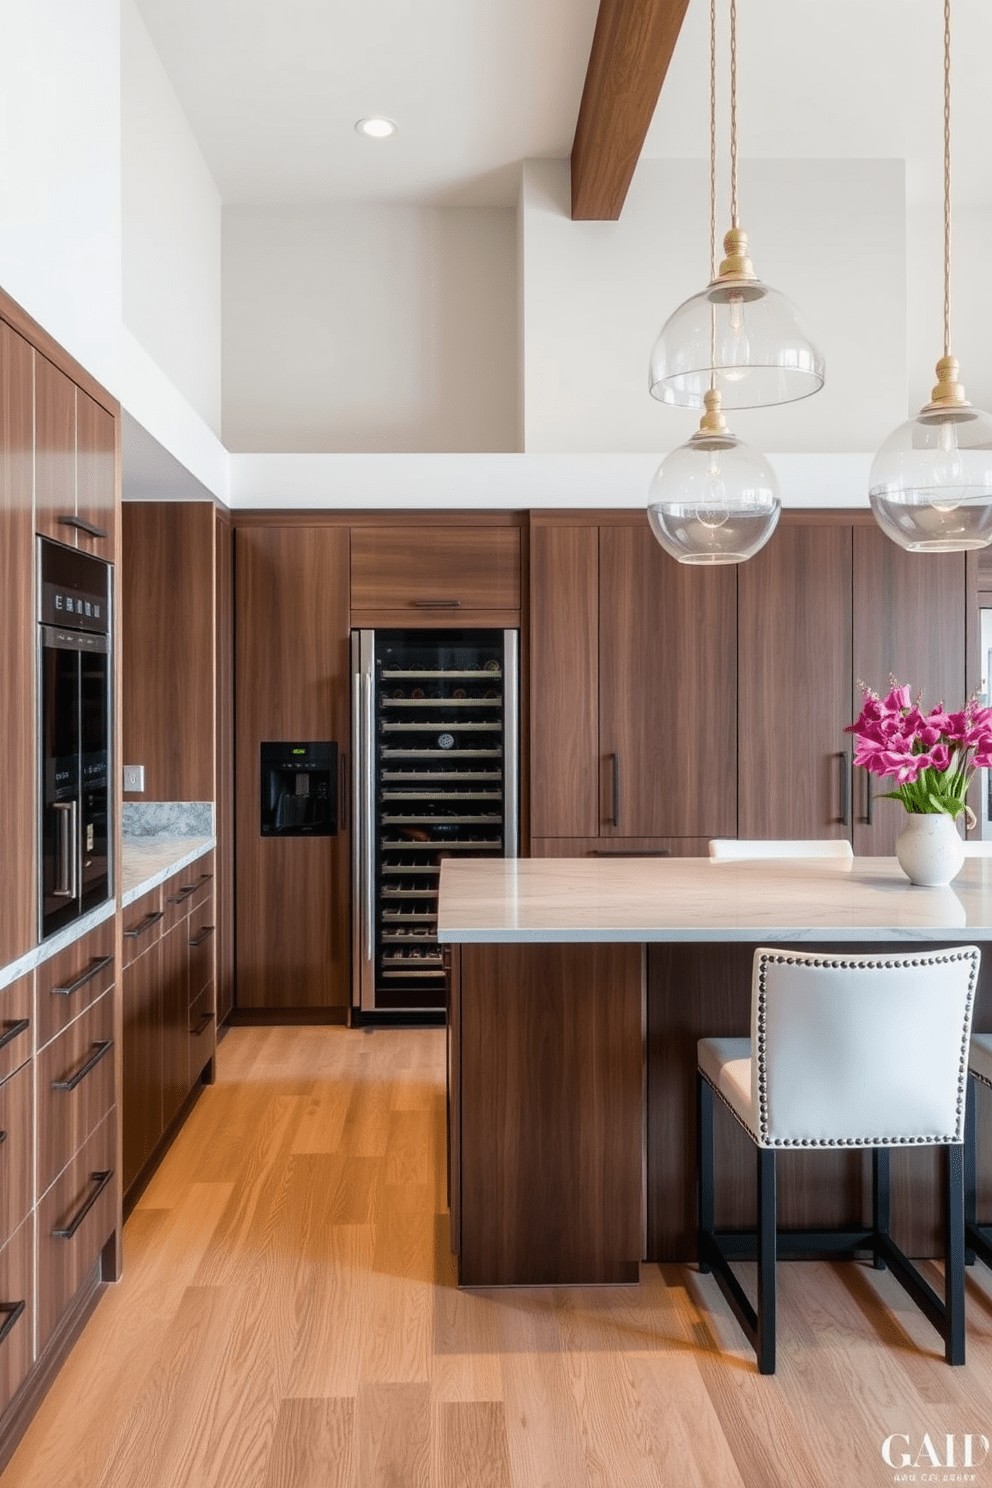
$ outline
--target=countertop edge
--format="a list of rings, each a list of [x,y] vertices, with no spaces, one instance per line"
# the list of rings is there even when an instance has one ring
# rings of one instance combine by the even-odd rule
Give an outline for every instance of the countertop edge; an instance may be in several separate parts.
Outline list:
[[[129,848],[133,855],[140,845],[141,852],[161,859],[153,871],[124,890],[121,895],[121,907],[126,908],[148,892],[164,882],[175,873],[188,866],[215,848],[217,844],[217,837],[197,838],[170,838],[157,843],[153,835],[124,839],[122,857],[122,879],[127,879]]]

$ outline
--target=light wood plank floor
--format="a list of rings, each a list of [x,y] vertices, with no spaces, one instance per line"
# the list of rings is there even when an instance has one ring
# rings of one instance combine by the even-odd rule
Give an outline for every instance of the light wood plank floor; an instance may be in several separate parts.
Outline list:
[[[2,1478],[2,1488],[569,1488],[871,1488],[897,1479],[881,1457],[881,1442],[893,1432],[909,1437],[918,1481],[948,1481],[921,1448],[924,1432],[944,1463],[950,1433],[961,1464],[966,1433],[992,1438],[992,1274],[977,1268],[968,1283],[969,1363],[957,1371],[944,1364],[938,1339],[887,1275],[859,1265],[784,1264],[780,1269],[779,1374],[761,1379],[712,1281],[689,1267],[644,1266],[639,1288],[458,1292],[447,1241],[444,1138],[444,1038],[439,1030],[238,1029],[220,1045],[218,1084],[205,1092],[125,1229],[125,1279],[107,1292]],[[992,1485],[992,1457],[964,1479]]]

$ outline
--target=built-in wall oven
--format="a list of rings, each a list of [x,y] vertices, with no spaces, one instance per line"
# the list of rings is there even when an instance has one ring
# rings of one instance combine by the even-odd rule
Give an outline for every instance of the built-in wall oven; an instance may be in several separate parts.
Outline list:
[[[38,653],[40,766],[39,809],[40,938],[46,937],[108,899],[112,890],[112,825],[111,754],[112,726],[111,584],[109,564],[46,539],[38,539],[39,644]]]

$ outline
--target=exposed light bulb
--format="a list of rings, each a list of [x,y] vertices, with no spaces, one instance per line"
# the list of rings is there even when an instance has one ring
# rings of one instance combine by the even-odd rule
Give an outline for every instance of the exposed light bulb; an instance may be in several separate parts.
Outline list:
[[[721,377],[728,382],[739,382],[747,375],[750,350],[744,311],[744,297],[740,294],[731,294],[727,300],[729,315],[722,359]]]
[[[935,486],[951,489],[960,489],[964,483],[964,474],[963,463],[958,443],[956,422],[951,418],[940,422],[938,434],[938,450],[933,463],[933,478]],[[942,512],[950,512],[955,510],[959,504],[957,500],[945,501],[934,501],[933,504],[936,509]]]

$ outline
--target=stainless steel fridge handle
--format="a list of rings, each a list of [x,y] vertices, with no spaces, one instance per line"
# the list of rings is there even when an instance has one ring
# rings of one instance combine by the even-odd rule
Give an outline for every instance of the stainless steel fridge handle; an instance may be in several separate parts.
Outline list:
[[[77,893],[77,803],[74,799],[72,802],[55,803],[53,809],[58,815],[59,826],[58,837],[58,857],[56,886],[53,890],[53,897],[62,897],[75,898]]]
[[[365,949],[366,960],[372,963],[374,951],[374,920],[373,911],[374,889],[374,803],[373,761],[375,740],[374,718],[373,677],[367,672],[362,678],[363,694],[363,725],[365,735],[363,753],[363,813],[364,858],[363,869],[363,894]]]

